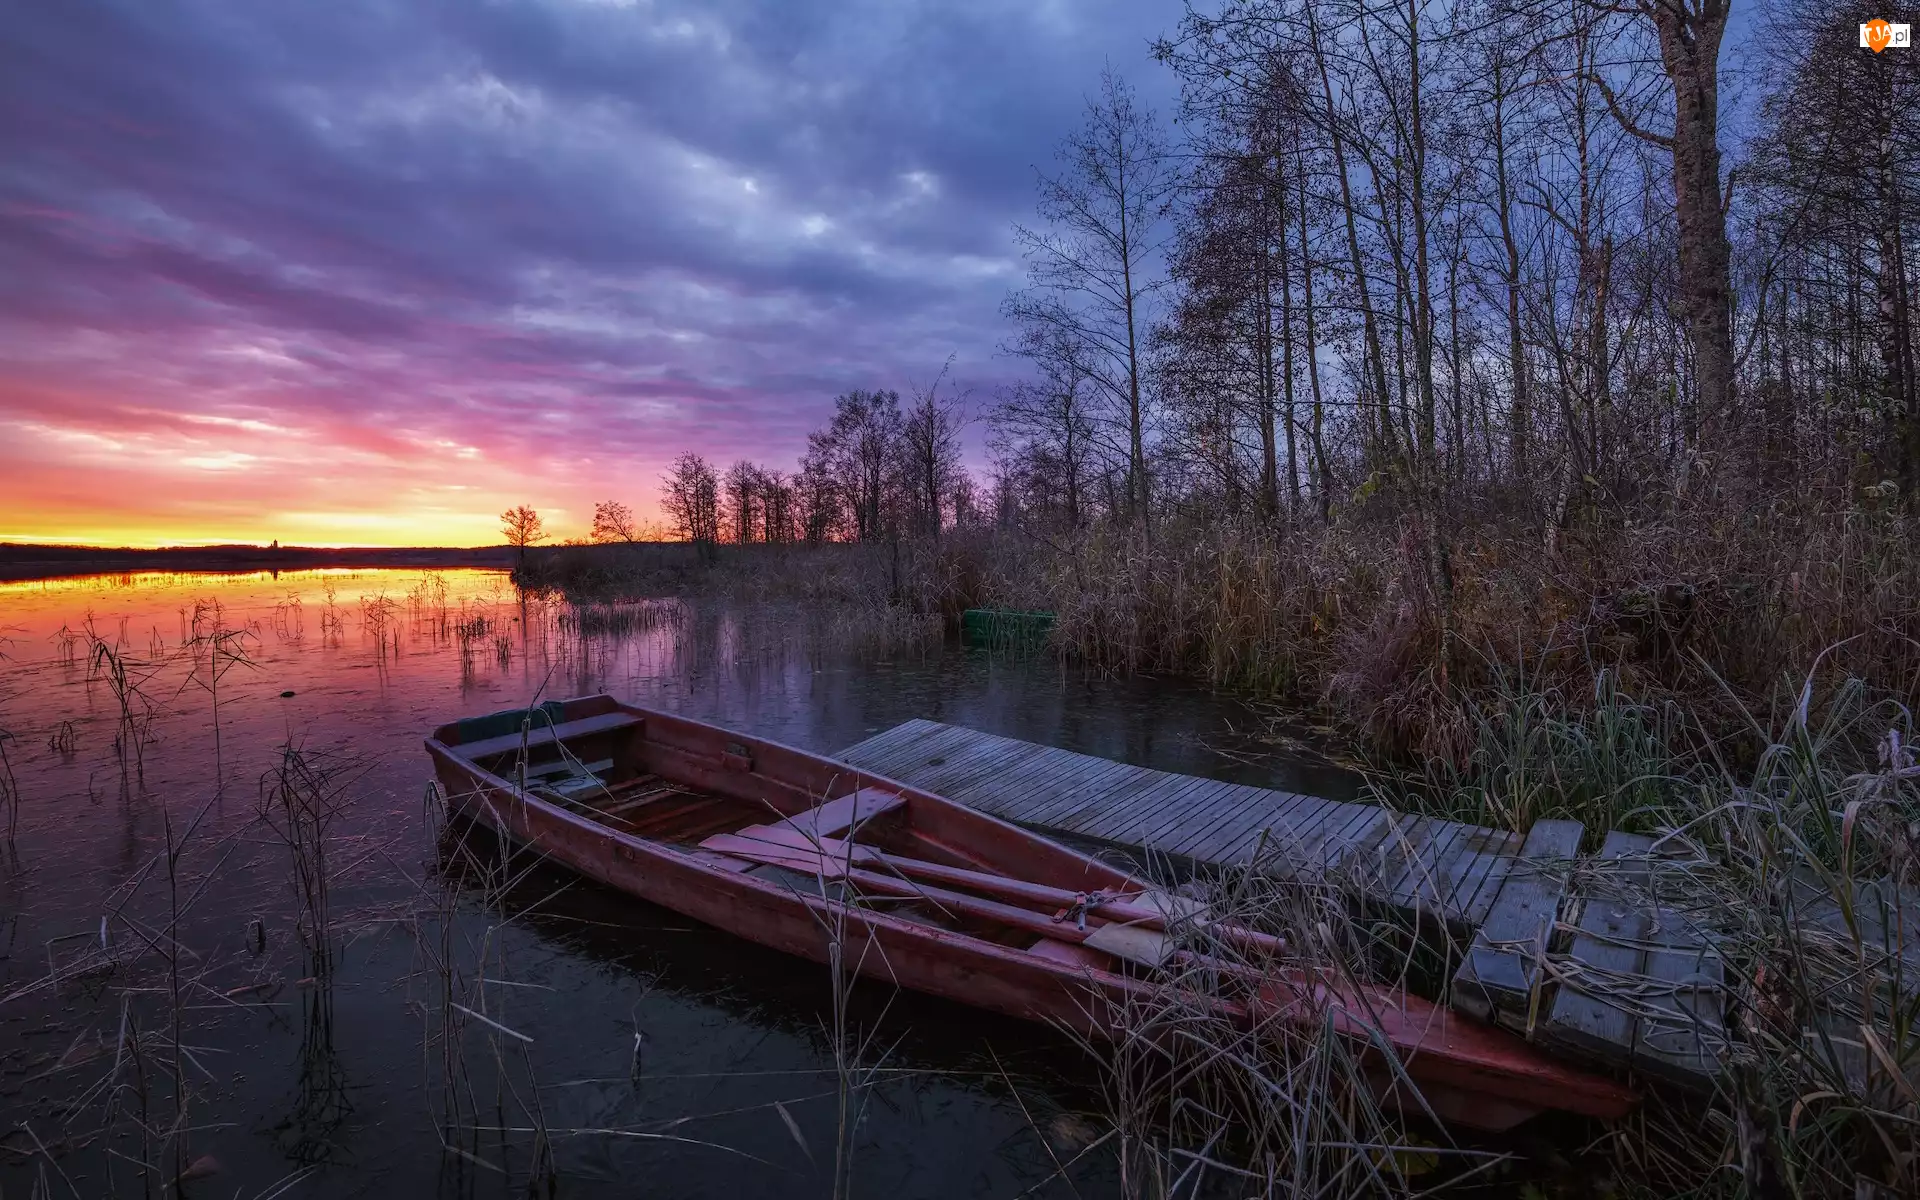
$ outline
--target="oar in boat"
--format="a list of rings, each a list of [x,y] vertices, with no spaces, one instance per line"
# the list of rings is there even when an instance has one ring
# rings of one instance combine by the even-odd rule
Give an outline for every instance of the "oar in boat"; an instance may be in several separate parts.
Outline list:
[[[1148,888],[1132,893],[1080,892],[893,854],[833,838],[815,838],[805,831],[778,824],[755,827],[706,839],[701,848],[750,858],[765,852],[783,857],[779,865],[834,875],[846,867],[879,867],[913,879],[961,887],[1007,899],[1049,906],[1071,918],[1085,932],[1081,914],[1098,916],[1113,922],[1164,932],[1184,918],[1195,928],[1252,950],[1276,954],[1284,949],[1284,940],[1240,925],[1206,919],[1203,905]]]

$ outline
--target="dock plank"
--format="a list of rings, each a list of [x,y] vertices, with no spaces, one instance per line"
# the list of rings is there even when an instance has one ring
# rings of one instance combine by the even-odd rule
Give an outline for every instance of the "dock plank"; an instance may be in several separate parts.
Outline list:
[[[1536,821],[1475,935],[1452,985],[1452,1007],[1489,1022],[1502,1014],[1525,1016],[1538,977],[1538,963],[1545,955],[1583,831],[1581,822],[1561,820]]]
[[[1161,794],[1154,797],[1151,809],[1143,808],[1133,813],[1128,823],[1116,825],[1107,836],[1112,840],[1126,840],[1163,852],[1169,852],[1180,831],[1202,823],[1210,824],[1218,815],[1217,810],[1231,793],[1233,785],[1210,779],[1174,776],[1179,783],[1162,788]]]
[[[1020,820],[1037,825],[1056,827],[1088,805],[1100,805],[1105,794],[1137,779],[1145,769],[1133,765],[1074,754],[1062,762],[1045,787],[1025,802]]]
[[[1206,859],[1216,857],[1219,851],[1240,841],[1250,831],[1296,820],[1301,812],[1319,810],[1324,804],[1316,798],[1247,785],[1230,785],[1217,808],[1205,822],[1181,831],[1169,844],[1173,851],[1193,858]]]
[[[1523,849],[1526,837],[1519,832],[1497,831],[1500,837],[1482,842],[1479,850],[1481,861],[1463,871],[1458,900],[1464,922],[1476,930],[1486,919]]]
[[[1019,770],[1036,752],[1044,754],[1044,748],[1036,748],[1020,743],[1007,744],[1007,739],[983,737],[964,743],[929,761],[917,785],[940,794],[962,788],[982,776],[997,772]]]
[[[863,743],[842,753],[840,757],[860,769],[878,774],[891,774],[913,759],[927,740],[940,737],[946,728],[934,722],[914,721],[904,726],[904,735],[872,746]]]
[[[916,719],[899,724],[875,734],[840,751],[836,757],[855,765],[878,757],[916,734],[920,726],[934,724]]]
[[[1134,772],[1118,780],[1100,794],[1097,804],[1082,804],[1063,817],[1056,817],[1049,823],[1058,828],[1091,836],[1110,838],[1114,832],[1137,823],[1149,813],[1155,811],[1165,792],[1179,790],[1195,781],[1145,768],[1135,768]]]
[[[913,782],[927,773],[930,768],[940,765],[932,761],[938,758],[943,764],[948,754],[953,753],[985,736],[976,731],[954,726],[937,726],[931,730],[896,748],[890,753],[873,761],[870,769],[890,773],[903,782]]]
[[[1568,969],[1554,998],[1551,1012],[1537,1035],[1542,1042],[1598,1058],[1614,1060],[1632,1057],[1637,1021],[1632,1013],[1603,994],[1605,988],[1643,974],[1644,952],[1642,945],[1652,917],[1635,893],[1645,884],[1651,838],[1615,831],[1608,834],[1598,859],[1603,869],[1585,879],[1584,905],[1568,958]]]
[[[1437,915],[1442,911],[1444,903],[1442,866],[1463,833],[1470,828],[1459,822],[1438,818],[1423,818],[1424,829],[1405,857],[1398,872],[1386,886],[1387,900],[1395,906]]]
[[[1724,974],[1721,960],[1710,938],[1685,914],[1666,908],[1653,909],[1643,970],[1653,985],[1642,1000],[1646,1008],[1638,1022],[1633,1050],[1633,1063],[1649,1073],[1692,1088],[1711,1087],[1728,1047],[1724,1013]]]

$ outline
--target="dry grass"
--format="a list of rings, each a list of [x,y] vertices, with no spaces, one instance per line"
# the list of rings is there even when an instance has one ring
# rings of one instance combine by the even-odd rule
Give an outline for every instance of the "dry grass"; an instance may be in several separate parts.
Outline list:
[[[1170,932],[1198,953],[1175,961],[1163,989],[1107,1003],[1093,1017],[1116,1032],[1112,1039],[1079,1039],[1100,1068],[1109,1140],[1118,1162],[1122,1193],[1128,1197],[1408,1195],[1434,1185],[1437,1178],[1464,1179],[1501,1162],[1504,1155],[1451,1145],[1437,1125],[1422,1119],[1422,1102],[1399,1062],[1371,1053],[1334,1029],[1331,1019],[1304,1022],[1288,1007],[1252,1002],[1262,978],[1279,966],[1339,990],[1383,980],[1381,947],[1369,944],[1366,926],[1351,919],[1339,888],[1280,884],[1258,860],[1242,868],[1216,872],[1185,885],[1216,917],[1281,936],[1287,945],[1284,965],[1176,923]],[[1218,1003],[1222,998],[1249,1003],[1251,1021],[1228,1015]]]
[[[1537,688],[1584,689],[1602,668],[1636,693],[1681,699],[1717,727],[1741,731],[1721,679],[1744,701],[1767,694],[1779,678],[1838,644],[1829,662],[1911,702],[1920,691],[1920,528],[1899,514],[1813,511],[1781,514],[1772,522],[1699,520],[1598,534],[1545,554],[1526,529],[1493,522],[1460,530],[1454,554],[1451,646],[1441,654],[1437,598],[1428,592],[1412,536],[1359,522],[1285,529],[1215,524],[1162,526],[1149,541],[1102,527],[1061,543],[992,536],[974,545],[981,598],[1001,606],[1057,610],[1056,644],[1064,653],[1103,670],[1174,673],[1331,711],[1367,743],[1386,750],[1460,762],[1477,734],[1461,702],[1501,685],[1501,671],[1523,663]]]

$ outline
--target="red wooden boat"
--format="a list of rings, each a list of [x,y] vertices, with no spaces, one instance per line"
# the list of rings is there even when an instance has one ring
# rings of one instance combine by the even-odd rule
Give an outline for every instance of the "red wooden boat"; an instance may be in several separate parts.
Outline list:
[[[1469,1127],[1500,1130],[1548,1108],[1612,1120],[1630,1111],[1636,1096],[1613,1081],[1554,1062],[1515,1037],[1398,990],[1330,982],[1290,966],[1279,939],[1208,918],[1200,903],[1159,890],[1105,864],[963,805],[823,756],[615,700],[603,694],[449,723],[425,741],[451,808],[591,878],[762,945],[827,962],[831,929],[841,930],[844,963],[900,986],[1024,1018],[1054,1021],[1097,1032],[1122,1003],[1165,995],[1177,968],[1228,946],[1241,998],[1207,998],[1233,1014],[1324,1019],[1366,1045],[1382,1080],[1398,1076],[1377,1060],[1390,1047],[1422,1096],[1388,1095]]]

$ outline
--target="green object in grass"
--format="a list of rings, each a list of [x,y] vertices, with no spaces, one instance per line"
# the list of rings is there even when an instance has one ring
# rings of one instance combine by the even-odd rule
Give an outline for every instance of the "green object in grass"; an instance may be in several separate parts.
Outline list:
[[[1048,611],[1027,611],[1004,609],[970,609],[963,612],[961,621],[963,641],[970,645],[1031,648],[1043,644],[1055,626],[1056,613]]]

